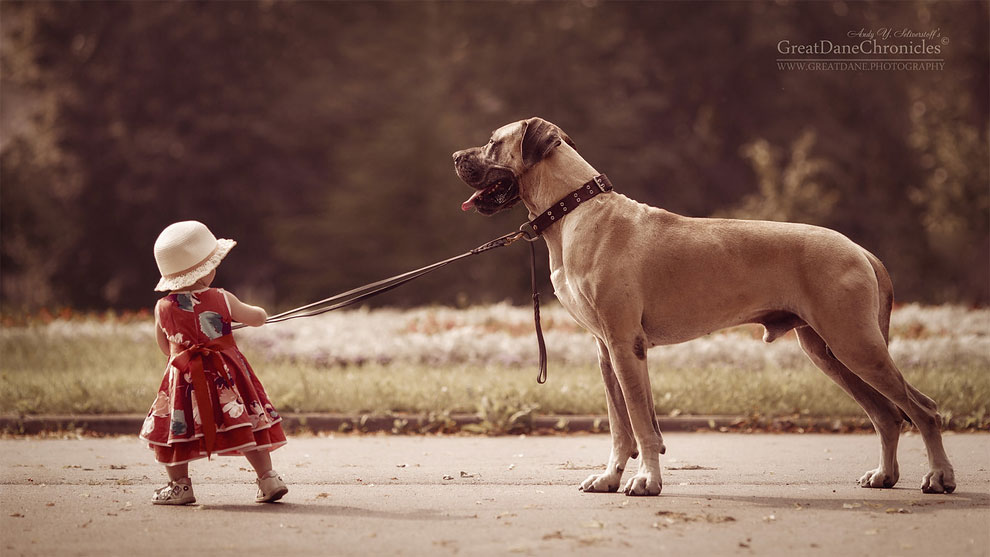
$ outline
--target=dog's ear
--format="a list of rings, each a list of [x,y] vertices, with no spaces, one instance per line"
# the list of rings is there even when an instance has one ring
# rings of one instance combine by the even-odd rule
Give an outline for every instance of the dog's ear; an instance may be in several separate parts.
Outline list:
[[[557,126],[538,117],[533,117],[523,122],[523,136],[521,147],[524,166],[528,168],[543,160],[563,141],[573,147],[573,143],[567,135]]]

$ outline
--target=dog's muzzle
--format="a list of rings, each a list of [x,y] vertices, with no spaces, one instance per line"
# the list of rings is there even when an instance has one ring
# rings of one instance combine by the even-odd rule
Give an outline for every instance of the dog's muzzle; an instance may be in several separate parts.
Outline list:
[[[477,190],[469,199],[462,203],[462,210],[466,211],[474,209],[485,215],[490,215],[511,207],[520,200],[518,179],[512,169],[480,158],[480,149],[476,148],[457,152],[453,154],[455,170],[459,178],[471,187]]]

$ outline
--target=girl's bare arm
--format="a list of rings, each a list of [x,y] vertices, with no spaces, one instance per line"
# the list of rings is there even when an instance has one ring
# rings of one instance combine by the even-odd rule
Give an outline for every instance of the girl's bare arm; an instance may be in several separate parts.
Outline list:
[[[156,305],[155,314],[155,322],[156,340],[160,349],[166,356],[170,356],[170,344],[163,329],[160,325],[158,315],[157,307]]]
[[[230,292],[224,291],[232,317],[236,321],[251,326],[260,326],[264,324],[268,316],[266,311],[262,308],[258,306],[249,305],[242,302]]]

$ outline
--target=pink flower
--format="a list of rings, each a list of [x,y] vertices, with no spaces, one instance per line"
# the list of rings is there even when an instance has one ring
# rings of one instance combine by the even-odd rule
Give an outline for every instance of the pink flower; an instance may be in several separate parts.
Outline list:
[[[146,437],[153,432],[155,424],[154,416],[149,415],[145,420],[141,431],[141,435]]]
[[[244,414],[245,410],[244,406],[236,401],[232,401],[223,406],[223,411],[230,415],[233,418],[237,418]]]
[[[157,417],[169,417],[170,397],[166,391],[159,391],[159,392],[152,406],[151,415]]]

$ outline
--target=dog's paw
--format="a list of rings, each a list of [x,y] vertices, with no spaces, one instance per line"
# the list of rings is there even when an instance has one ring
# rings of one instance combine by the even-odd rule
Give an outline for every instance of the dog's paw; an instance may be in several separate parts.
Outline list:
[[[626,495],[633,496],[655,496],[661,493],[662,485],[659,479],[654,479],[648,475],[642,474],[639,474],[629,479],[622,490]]]
[[[590,476],[581,483],[578,489],[584,492],[605,493],[618,491],[620,479],[620,477],[613,474],[604,473],[602,474],[594,474]]]
[[[952,493],[956,487],[953,470],[950,467],[945,469],[934,469],[926,474],[923,481],[922,490],[925,493]]]
[[[878,468],[867,472],[858,480],[861,487],[868,488],[892,488],[897,482],[899,478],[897,472],[888,472],[882,468]]]

